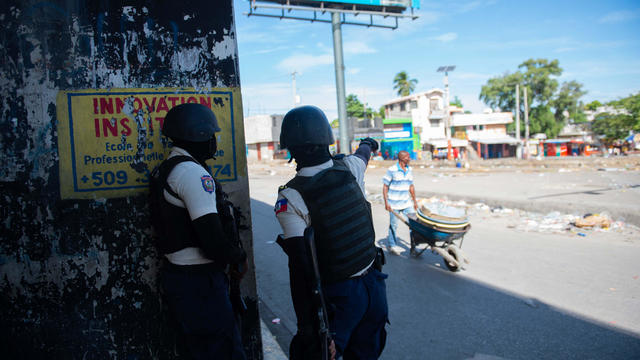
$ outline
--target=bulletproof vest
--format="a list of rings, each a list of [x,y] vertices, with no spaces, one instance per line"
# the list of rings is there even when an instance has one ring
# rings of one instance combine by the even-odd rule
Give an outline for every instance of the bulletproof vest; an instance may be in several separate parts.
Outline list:
[[[189,247],[199,247],[197,235],[193,226],[187,209],[171,204],[165,199],[163,189],[179,200],[180,198],[170,187],[167,182],[167,178],[175,166],[180,163],[186,161],[196,161],[188,156],[174,156],[162,162],[151,174],[150,187],[150,199],[151,221],[157,246],[160,253],[165,254],[169,254],[183,249]]]
[[[314,232],[318,259],[322,281],[326,283],[344,280],[363,269],[374,260],[376,254],[374,229],[371,214],[370,204],[365,198],[357,182],[349,169],[342,160],[334,159],[334,166],[324,170],[312,177],[295,176],[287,185],[300,193],[309,211]]]

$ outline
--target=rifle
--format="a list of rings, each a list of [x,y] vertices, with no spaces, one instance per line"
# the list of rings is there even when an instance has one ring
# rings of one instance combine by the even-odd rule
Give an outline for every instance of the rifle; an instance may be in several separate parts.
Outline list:
[[[314,237],[314,232],[312,227],[307,227],[304,232],[304,237],[312,264],[314,275],[314,280],[312,286],[312,293],[315,305],[317,309],[318,323],[318,333],[321,343],[321,359],[326,360],[330,359],[329,352],[329,345],[331,341],[331,336],[329,330],[329,324],[327,310],[322,289]]]
[[[216,200],[218,212],[221,219],[225,234],[233,244],[243,249],[239,234],[240,222],[240,216],[237,216],[235,207],[228,198],[228,196],[222,189],[219,182],[214,178],[216,196]],[[242,297],[240,286],[240,279],[233,276],[229,276],[229,296],[236,320],[240,326],[242,323],[242,316],[247,312],[247,307]],[[235,271],[239,273],[244,273],[243,264],[230,264],[229,270]]]

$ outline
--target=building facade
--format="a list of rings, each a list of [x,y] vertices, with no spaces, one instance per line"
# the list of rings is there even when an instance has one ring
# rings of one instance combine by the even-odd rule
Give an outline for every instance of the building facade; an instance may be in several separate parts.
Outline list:
[[[279,150],[279,136],[283,118],[283,115],[262,115],[250,116],[245,119],[245,139],[247,147],[247,159],[252,160],[269,160],[286,157],[286,151]]]

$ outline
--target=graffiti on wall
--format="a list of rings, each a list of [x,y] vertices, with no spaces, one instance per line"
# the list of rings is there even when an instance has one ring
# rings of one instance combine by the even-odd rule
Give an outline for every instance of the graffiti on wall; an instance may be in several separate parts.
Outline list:
[[[171,142],[160,134],[165,115],[174,106],[185,103],[198,103],[207,106],[215,113],[222,131],[217,133],[218,149],[215,160],[209,160],[210,171],[220,182],[237,180],[238,176],[238,147],[237,121],[239,93],[237,89],[214,89],[210,91],[176,88],[155,89],[127,89],[62,91],[58,94],[57,103],[59,126],[60,182],[61,195],[63,199],[73,198],[118,197],[127,196],[147,189],[150,171],[169,155]]]

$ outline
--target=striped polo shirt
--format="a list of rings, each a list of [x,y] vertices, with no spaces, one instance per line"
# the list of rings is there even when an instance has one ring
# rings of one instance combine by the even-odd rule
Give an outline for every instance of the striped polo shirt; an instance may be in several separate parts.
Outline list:
[[[413,203],[409,191],[410,187],[413,183],[412,169],[407,165],[404,172],[397,162],[387,170],[387,172],[383,178],[383,183],[389,186],[388,193],[388,203],[392,209],[397,210],[409,208],[413,208]]]

